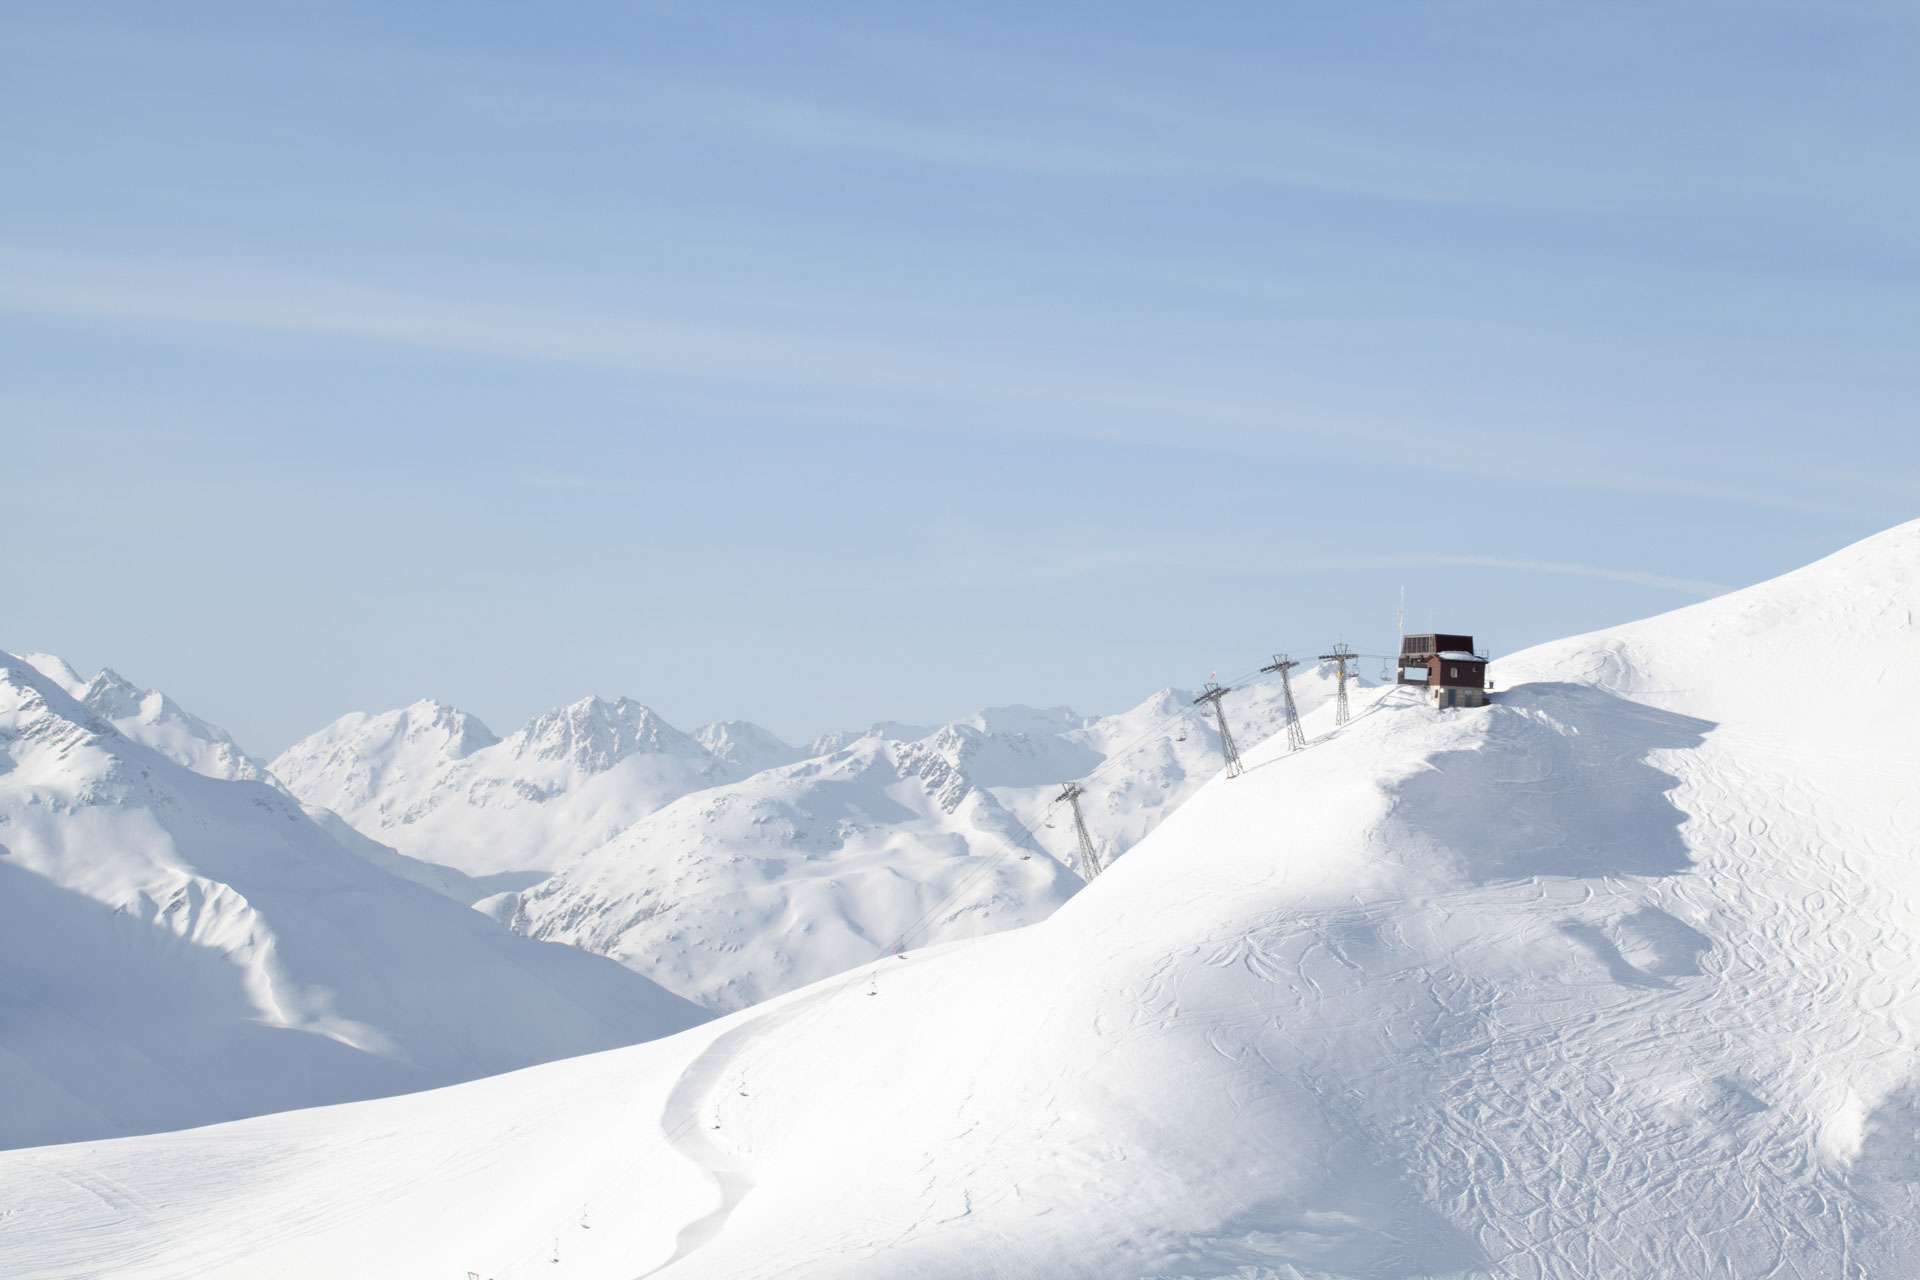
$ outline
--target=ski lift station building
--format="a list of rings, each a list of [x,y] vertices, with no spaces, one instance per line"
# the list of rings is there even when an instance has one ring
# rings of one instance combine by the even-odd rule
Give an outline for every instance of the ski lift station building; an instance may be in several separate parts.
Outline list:
[[[1429,688],[1435,705],[1443,708],[1484,706],[1488,701],[1486,678],[1487,658],[1474,652],[1472,636],[1438,633],[1403,635],[1396,684],[1424,684]]]

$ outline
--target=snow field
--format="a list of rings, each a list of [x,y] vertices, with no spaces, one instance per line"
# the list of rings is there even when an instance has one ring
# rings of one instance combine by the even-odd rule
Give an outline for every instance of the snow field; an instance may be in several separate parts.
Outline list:
[[[1038,925],[867,966],[669,1039],[430,1093],[133,1140],[0,1154],[0,1192],[14,1209],[0,1252],[9,1275],[311,1275],[1009,1277],[1818,1277],[1920,1273],[1920,919],[1916,631],[1920,525],[1914,523],[1771,583],[1642,623],[1497,661],[1495,706],[1440,713],[1412,690],[1367,691],[1347,728],[1310,714],[1308,751],[1261,743],[1241,779],[1209,781],[1096,882]],[[548,1261],[552,1225],[597,1195],[607,1204]],[[1837,671],[1829,698],[1779,678],[1812,662]],[[214,1159],[261,1143],[272,1161]]]

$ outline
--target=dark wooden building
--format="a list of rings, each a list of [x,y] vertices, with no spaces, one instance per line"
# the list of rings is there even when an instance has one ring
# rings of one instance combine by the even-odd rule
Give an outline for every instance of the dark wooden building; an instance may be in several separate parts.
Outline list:
[[[1476,707],[1488,702],[1486,680],[1487,658],[1474,652],[1472,636],[1440,633],[1422,633],[1403,636],[1396,684],[1426,684],[1437,707]]]

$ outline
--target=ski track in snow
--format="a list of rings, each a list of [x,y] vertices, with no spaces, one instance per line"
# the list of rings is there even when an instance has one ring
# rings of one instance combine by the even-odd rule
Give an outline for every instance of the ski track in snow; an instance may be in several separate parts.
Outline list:
[[[736,1157],[726,1144],[724,1125],[731,1096],[752,1096],[740,1087],[747,1083],[738,1059],[742,1049],[753,1041],[762,1024],[756,1023],[734,1029],[717,1039],[681,1073],[662,1114],[661,1129],[671,1147],[714,1181],[715,1203],[709,1211],[681,1227],[675,1239],[673,1253],[659,1265],[643,1274],[650,1275],[675,1265],[715,1237],[753,1184],[749,1165]],[[776,1015],[781,1022],[789,1021],[840,992],[836,990],[820,994]]]

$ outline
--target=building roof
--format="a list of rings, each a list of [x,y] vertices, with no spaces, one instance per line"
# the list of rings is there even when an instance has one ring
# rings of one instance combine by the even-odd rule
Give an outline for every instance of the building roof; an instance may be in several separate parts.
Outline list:
[[[1432,656],[1449,661],[1459,661],[1482,662],[1487,661],[1472,652],[1456,651],[1445,651]]]

